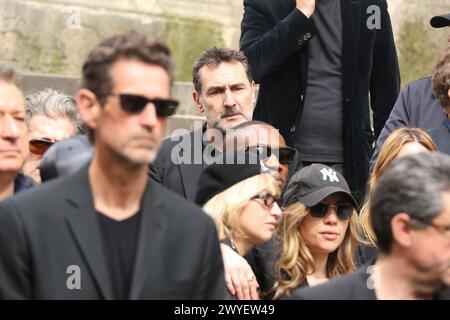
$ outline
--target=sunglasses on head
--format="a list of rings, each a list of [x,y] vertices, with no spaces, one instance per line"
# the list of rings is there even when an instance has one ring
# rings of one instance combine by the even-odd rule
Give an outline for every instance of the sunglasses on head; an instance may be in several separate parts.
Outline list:
[[[273,195],[269,194],[261,194],[253,196],[252,199],[259,199],[263,200],[264,204],[271,209],[276,202],[278,205],[278,201]]]
[[[170,99],[162,99],[160,98],[150,99],[144,96],[132,94],[117,94],[111,93],[110,96],[119,96],[120,103],[122,110],[131,114],[139,114],[149,103],[153,103],[155,107],[156,111],[157,117],[168,117],[174,115],[180,102]]]
[[[32,154],[41,155],[43,155],[55,142],[50,140],[44,139],[33,139],[29,141],[29,149]]]
[[[319,203],[311,207],[309,212],[312,217],[317,218],[321,218],[325,217],[329,209],[329,207],[331,207],[335,210],[337,215],[340,220],[346,220],[350,219],[352,215],[354,210],[352,206],[350,205],[342,205],[336,206],[332,205],[330,206],[327,204],[323,203]]]
[[[288,147],[273,148],[268,146],[257,145],[255,146],[248,146],[245,150],[250,152],[255,153],[264,161],[271,157],[272,153],[276,156],[281,164],[291,164],[294,158],[296,153],[296,149]]]

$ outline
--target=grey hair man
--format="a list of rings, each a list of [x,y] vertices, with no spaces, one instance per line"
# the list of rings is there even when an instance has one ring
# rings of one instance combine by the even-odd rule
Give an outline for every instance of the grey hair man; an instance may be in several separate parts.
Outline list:
[[[373,267],[364,267],[355,273],[304,292],[299,291],[294,297],[312,299],[377,299],[381,300],[438,299],[449,299],[450,273],[450,157],[441,153],[421,153],[401,158],[393,162],[382,175],[371,197],[370,209],[372,226],[378,241],[379,255]]]
[[[83,130],[83,124],[78,112],[75,99],[61,92],[47,88],[47,89],[30,95],[26,97],[26,123],[29,131],[28,136],[30,152],[23,169],[23,173],[37,182],[41,182],[39,167],[42,158],[45,152],[55,143],[65,138],[81,133]]]

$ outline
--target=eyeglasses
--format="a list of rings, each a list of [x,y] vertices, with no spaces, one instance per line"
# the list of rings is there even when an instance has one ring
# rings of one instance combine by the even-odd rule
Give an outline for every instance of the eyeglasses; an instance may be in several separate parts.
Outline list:
[[[32,154],[41,155],[42,155],[56,142],[46,139],[33,139],[29,141],[29,149]]]
[[[424,224],[434,228],[440,233],[448,238],[450,237],[450,225],[441,225],[431,222],[433,221],[428,221],[422,218],[410,216],[411,218],[412,219],[420,222]]]
[[[154,104],[156,111],[157,117],[167,117],[172,116],[176,112],[179,102],[175,100],[169,99],[159,99],[161,98],[149,99],[145,96],[130,94],[123,94],[111,93],[108,95],[119,97],[122,110],[131,114],[137,114],[141,113],[146,106],[150,103]]]
[[[256,145],[254,146],[250,146],[246,147],[245,151],[249,151],[250,152],[255,153],[262,159],[260,160],[266,161],[273,153],[278,159],[281,164],[291,164],[294,158],[296,153],[296,149],[289,147],[272,148],[272,147],[260,145]]]
[[[329,209],[330,208],[334,208],[332,209],[336,210],[337,215],[340,220],[346,220],[350,219],[353,214],[354,210],[354,208],[350,205],[341,205],[337,206],[333,205],[329,205],[324,203],[319,203],[311,207],[309,212],[312,217],[317,218],[321,218],[325,217]]]
[[[278,205],[278,201],[273,195],[269,194],[264,194],[262,195],[256,195],[251,199],[259,199],[263,200],[264,203],[267,207],[272,208],[276,202]]]

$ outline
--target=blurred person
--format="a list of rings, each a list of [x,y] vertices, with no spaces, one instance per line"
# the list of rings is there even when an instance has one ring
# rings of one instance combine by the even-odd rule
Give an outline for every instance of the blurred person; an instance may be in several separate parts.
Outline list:
[[[15,69],[5,64],[0,64],[0,201],[1,201],[19,191],[30,188],[34,185],[30,180],[20,173],[28,153],[27,136],[27,130],[25,122],[25,102],[22,93],[16,85],[16,81],[18,76]]]
[[[30,152],[23,168],[23,173],[37,182],[41,182],[39,167],[43,155],[54,143],[70,136],[82,133],[83,127],[74,98],[52,89],[45,89],[45,90],[32,94],[26,97],[26,121],[28,129],[28,133]]]
[[[356,212],[357,203],[353,197],[345,179],[340,173],[329,167],[321,164],[313,164],[303,168],[294,175],[288,185],[283,198],[283,214],[279,224],[278,234],[281,248],[276,267],[275,299],[290,295],[293,290],[300,287],[312,287],[326,282],[330,279],[346,274],[355,270],[354,254],[359,238],[359,221]]]
[[[331,0],[245,0],[241,28],[240,49],[247,55],[256,83],[260,84],[258,99],[253,118],[267,122],[280,130],[288,145],[297,149],[304,166],[313,163],[324,163],[344,174],[358,203],[363,200],[369,170],[369,161],[373,151],[373,143],[381,131],[398,95],[400,84],[400,76],[396,49],[386,0],[365,0],[353,1]],[[373,112],[372,122],[370,108]]]
[[[264,169],[259,163],[225,164],[213,164],[204,169],[200,177],[196,199],[196,203],[204,208],[206,213],[214,219],[217,228],[220,241],[229,246],[242,257],[248,254],[252,248],[270,240],[276,228],[281,211],[277,201],[280,195],[280,190],[275,179],[269,172],[264,173]],[[226,274],[226,282],[233,282],[232,274]],[[254,274],[250,273],[246,275],[249,281],[254,280]],[[231,153],[234,155],[245,154],[241,151]],[[234,298],[238,298],[235,292],[229,292]]]
[[[169,48],[165,44],[147,40],[146,35],[136,32],[129,32],[107,38],[91,51],[82,67],[82,85],[77,94],[77,104],[95,150],[93,159],[76,172],[9,199],[0,206],[0,299],[222,299],[226,293],[222,261],[217,233],[213,221],[201,209],[149,179],[148,166],[156,157],[168,116],[175,114],[178,102],[169,97],[173,73],[173,64]]]
[[[368,199],[377,184],[377,182],[380,177],[393,160],[400,158],[404,156],[421,152],[436,151],[437,147],[429,135],[421,129],[417,128],[399,128],[392,132],[383,144],[376,161],[368,183]],[[360,211],[360,215],[366,240],[369,245],[375,247],[377,243],[374,232],[370,224],[369,200],[366,200]],[[372,251],[367,254],[363,253],[364,257],[362,262],[368,261],[373,257],[375,252]]]
[[[231,49],[214,47],[206,50],[199,56],[193,67],[192,74],[194,89],[192,94],[199,111],[206,116],[206,122],[199,128],[176,137],[171,137],[164,140],[158,156],[150,168],[149,174],[152,179],[192,201],[194,200],[199,177],[204,167],[214,162],[214,158],[219,157],[223,150],[223,138],[227,131],[235,126],[251,119],[255,102],[255,88],[247,58],[241,52]]]
[[[376,148],[373,156],[371,160],[371,167],[372,169],[377,157],[387,137],[396,129],[400,127],[416,127],[425,130],[431,137],[436,144],[439,151],[450,154],[450,122],[449,118],[450,110],[450,46],[443,54],[442,54],[431,75],[412,82],[406,85],[400,94],[388,119],[376,143]],[[433,17],[430,21],[431,26],[435,28],[450,27],[450,13]],[[449,32],[448,41],[450,45],[450,34]]]
[[[384,171],[370,197],[371,223],[377,240],[379,252],[376,262],[367,264],[351,274],[341,277],[323,285],[308,289],[301,289],[291,295],[293,299],[368,300],[411,300],[450,299],[450,156],[437,152],[422,152],[397,159]]]
[[[52,179],[70,174],[76,171],[92,158],[94,151],[92,146],[88,139],[88,137],[84,135],[76,135],[57,142],[49,148],[42,158],[40,166],[40,173],[41,181],[44,182]]]

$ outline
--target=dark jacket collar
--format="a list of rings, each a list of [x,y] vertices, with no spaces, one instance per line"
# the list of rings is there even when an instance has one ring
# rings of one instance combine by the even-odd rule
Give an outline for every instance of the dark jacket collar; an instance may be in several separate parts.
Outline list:
[[[67,219],[82,252],[86,259],[95,280],[104,299],[113,299],[113,294],[109,272],[107,267],[103,249],[101,235],[93,200],[92,190],[89,182],[88,173],[90,162],[66,179],[66,184],[68,188],[65,197],[70,206],[67,212]],[[161,241],[165,224],[164,208],[163,201],[165,192],[163,188],[149,178],[142,200],[142,212],[139,237],[136,255],[133,278],[130,293],[130,299],[138,299],[151,269],[156,260],[154,256],[157,251]]]

